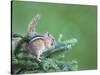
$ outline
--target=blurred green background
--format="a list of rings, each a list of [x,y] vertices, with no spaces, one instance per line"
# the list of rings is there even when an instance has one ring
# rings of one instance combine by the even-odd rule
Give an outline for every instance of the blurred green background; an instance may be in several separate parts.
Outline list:
[[[59,38],[58,37],[61,32],[64,36],[64,38],[63,40],[74,38],[76,38],[78,39],[78,43],[73,47],[71,51],[66,54],[64,59],[67,60],[73,60],[73,59],[77,61],[78,62],[79,70],[83,70],[96,69],[97,67],[97,28],[96,30],[97,22],[97,6],[83,5],[65,4],[47,3],[27,2],[29,1],[23,2],[25,1],[13,1],[12,4],[12,32],[17,33],[23,34],[23,35],[27,33],[27,28],[28,24],[34,15],[35,16],[36,14],[40,14],[41,18],[39,22],[38,21],[38,26],[36,27],[36,31],[40,33],[48,32],[52,33],[55,37],[55,38]]]

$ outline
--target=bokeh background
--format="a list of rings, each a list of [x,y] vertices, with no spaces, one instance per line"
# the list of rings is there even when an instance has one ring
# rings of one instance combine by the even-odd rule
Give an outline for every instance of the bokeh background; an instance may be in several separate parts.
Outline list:
[[[19,33],[25,35],[27,32],[27,28],[28,24],[34,15],[35,16],[36,14],[40,14],[41,18],[36,28],[36,31],[40,33],[48,32],[52,33],[55,37],[55,38],[59,38],[58,37],[60,33],[63,34],[63,40],[74,38],[77,38],[78,42],[72,49],[71,51],[66,54],[65,55],[64,60],[68,61],[73,59],[77,61],[78,62],[79,70],[87,70],[96,69],[97,67],[97,28],[96,30],[97,22],[97,6],[86,5],[82,5],[66,4],[48,3],[28,2],[27,0],[26,2],[22,1],[13,1],[12,4],[12,32],[17,33]]]

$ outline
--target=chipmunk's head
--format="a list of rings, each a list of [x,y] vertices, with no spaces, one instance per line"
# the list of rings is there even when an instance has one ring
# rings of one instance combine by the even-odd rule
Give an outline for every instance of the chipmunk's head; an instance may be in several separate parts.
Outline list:
[[[44,34],[45,40],[45,44],[47,48],[54,48],[55,46],[55,39],[52,34],[51,34],[47,32],[47,33]]]

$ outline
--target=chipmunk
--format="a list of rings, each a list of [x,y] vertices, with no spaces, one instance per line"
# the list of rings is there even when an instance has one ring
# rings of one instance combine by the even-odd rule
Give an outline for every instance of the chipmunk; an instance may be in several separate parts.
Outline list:
[[[42,61],[40,59],[40,55],[47,50],[51,48],[54,48],[55,47],[54,43],[55,45],[55,40],[53,36],[49,33],[48,32],[44,34],[38,35],[40,34],[34,34],[36,33],[35,30],[36,27],[34,26],[36,26],[38,21],[39,21],[40,17],[41,16],[37,14],[34,18],[33,16],[33,18],[29,24],[28,27],[28,32],[32,34],[32,36],[33,36],[27,44],[27,50],[28,48],[29,52],[31,52],[31,54],[35,57],[37,61]]]

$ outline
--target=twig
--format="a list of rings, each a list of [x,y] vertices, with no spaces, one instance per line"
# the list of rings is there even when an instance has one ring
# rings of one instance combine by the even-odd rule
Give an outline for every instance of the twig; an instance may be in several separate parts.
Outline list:
[[[23,36],[19,34],[12,33],[11,36],[13,38],[17,38],[18,37],[23,38]]]
[[[55,53],[67,51],[69,50],[65,47],[67,46],[63,44],[61,45],[55,47],[55,48],[47,50],[47,51],[42,54],[42,55],[44,58],[48,57],[52,55],[55,55]]]

